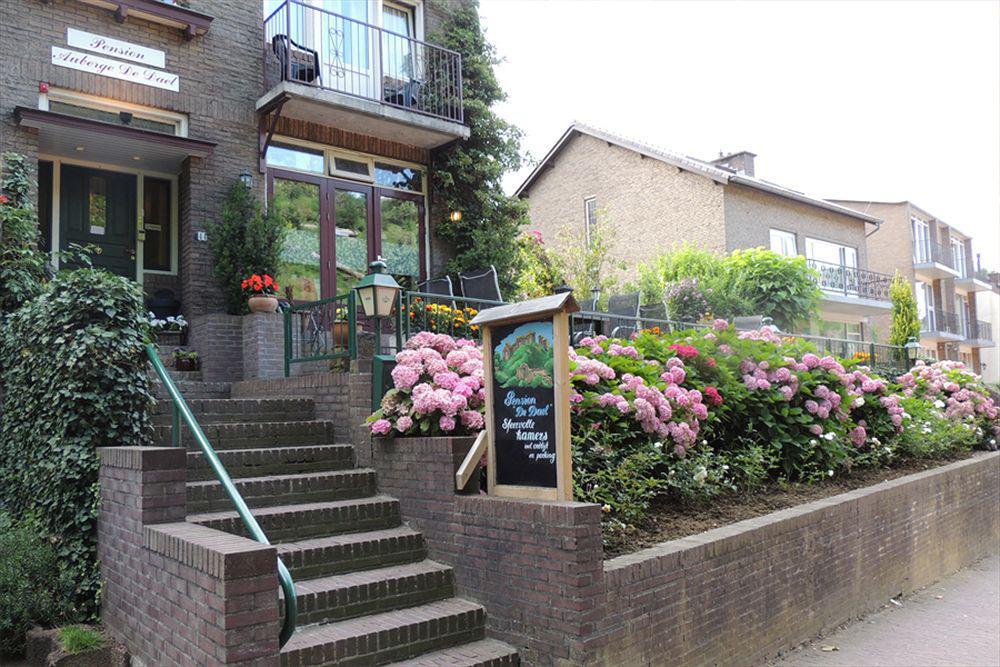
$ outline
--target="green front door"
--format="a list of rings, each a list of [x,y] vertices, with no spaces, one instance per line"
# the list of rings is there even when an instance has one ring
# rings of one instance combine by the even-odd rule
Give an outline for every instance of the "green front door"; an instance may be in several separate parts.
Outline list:
[[[66,249],[73,243],[81,245],[92,244],[98,248],[91,258],[95,266],[129,278],[136,278],[136,265],[137,183],[134,175],[69,165],[63,165],[61,169],[60,206],[60,249]]]

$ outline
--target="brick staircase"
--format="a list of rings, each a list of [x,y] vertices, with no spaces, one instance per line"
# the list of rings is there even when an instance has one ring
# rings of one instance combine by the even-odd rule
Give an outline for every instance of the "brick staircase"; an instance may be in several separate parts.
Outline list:
[[[332,443],[332,422],[315,420],[310,398],[230,399],[228,384],[181,381],[177,385],[238,488],[294,578],[298,602],[298,630],[281,652],[281,665],[518,665],[517,651],[505,644],[485,637],[485,610],[481,605],[455,597],[452,568],[427,559],[422,535],[402,523],[398,500],[377,493],[375,470],[356,467],[353,445]],[[188,448],[187,521],[246,537],[243,524],[187,431],[182,439]],[[170,445],[170,401],[161,400],[154,413],[158,443]],[[158,396],[166,396],[161,385],[157,384]]]

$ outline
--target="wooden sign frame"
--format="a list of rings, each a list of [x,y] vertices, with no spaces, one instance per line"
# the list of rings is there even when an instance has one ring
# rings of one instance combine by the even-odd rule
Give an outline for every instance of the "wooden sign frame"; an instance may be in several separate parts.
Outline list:
[[[481,327],[484,362],[484,382],[486,390],[486,425],[488,461],[488,493],[494,496],[554,501],[572,501],[572,471],[569,356],[570,338],[569,315],[580,308],[569,292],[481,311],[470,323]],[[551,321],[552,327],[553,378],[552,382],[555,440],[552,445],[555,451],[556,487],[507,484],[497,483],[496,412],[494,402],[494,363],[493,336],[495,327],[545,321]]]

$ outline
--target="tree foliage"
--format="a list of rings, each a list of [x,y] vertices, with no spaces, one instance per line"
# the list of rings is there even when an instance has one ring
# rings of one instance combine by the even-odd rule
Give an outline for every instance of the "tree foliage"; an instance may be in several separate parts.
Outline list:
[[[152,399],[143,346],[148,326],[141,288],[136,282],[98,270],[89,268],[62,272],[48,284],[44,292],[9,316],[0,327],[0,385],[3,389],[0,429],[0,504],[18,520],[33,515],[54,546],[61,571],[76,583],[71,601],[74,615],[86,617],[96,614],[100,584],[96,550],[98,447],[150,445],[152,428],[148,408]]]
[[[2,157],[4,175],[0,183],[0,315],[11,312],[40,293],[47,278],[45,254],[40,250],[37,215],[30,198],[30,167],[24,156],[7,151]]]
[[[222,211],[221,220],[208,225],[209,244],[213,257],[213,273],[224,295],[227,312],[238,315],[247,312],[246,299],[241,288],[241,281],[253,274],[277,274],[286,235],[286,227],[278,215],[263,214],[260,203],[250,188],[238,179],[230,189]]]
[[[892,319],[889,340],[889,344],[903,346],[912,338],[919,339],[920,331],[920,323],[914,291],[910,283],[897,270],[890,285],[890,299],[892,306]]]
[[[557,234],[557,240],[550,254],[557,282],[564,282],[572,287],[577,300],[591,299],[592,290],[597,289],[601,294],[602,304],[606,304],[608,296],[618,289],[621,273],[625,268],[625,262],[613,256],[613,250],[616,240],[615,228],[606,220],[599,218],[596,224],[590,226],[589,239],[582,230],[577,231],[570,227],[563,227]]]
[[[480,25],[477,1],[448,5],[448,16],[439,35],[433,36],[433,41],[462,54],[463,97],[464,119],[470,130],[469,138],[437,152],[432,157],[431,183],[435,202],[433,213],[435,233],[452,246],[453,255],[447,267],[449,273],[495,265],[502,290],[507,295],[514,290],[519,269],[516,239],[527,218],[525,203],[503,193],[501,180],[504,174],[521,166],[520,146],[521,130],[498,116],[491,108],[506,97],[496,78],[493,67],[499,62],[494,47],[487,41]],[[461,211],[461,220],[450,220],[451,211]]]
[[[822,294],[817,282],[815,273],[802,256],[787,257],[763,248],[753,248],[745,250],[736,250],[724,260],[725,276],[719,286],[747,300],[756,314],[772,317],[775,325],[786,331],[796,331],[817,314]]]

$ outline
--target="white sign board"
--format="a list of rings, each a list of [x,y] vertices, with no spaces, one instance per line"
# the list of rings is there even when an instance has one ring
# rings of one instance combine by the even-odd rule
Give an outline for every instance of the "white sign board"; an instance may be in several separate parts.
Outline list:
[[[125,59],[140,63],[148,66],[161,68],[165,66],[165,52],[116,39],[95,34],[69,27],[67,31],[67,42],[69,46],[92,51],[107,56]]]
[[[67,49],[56,46],[51,46],[51,61],[53,65],[60,66],[99,75],[177,92],[179,91],[179,76],[174,74],[136,64],[127,63]]]

